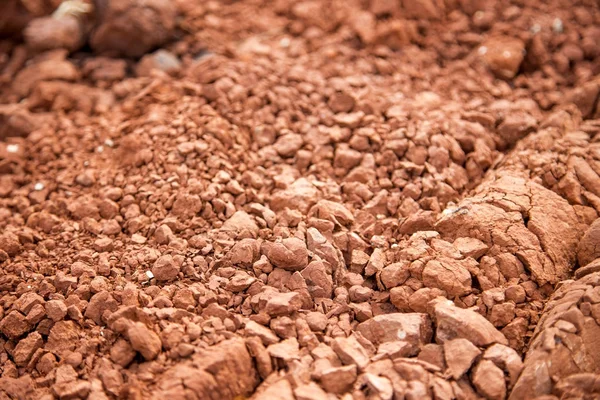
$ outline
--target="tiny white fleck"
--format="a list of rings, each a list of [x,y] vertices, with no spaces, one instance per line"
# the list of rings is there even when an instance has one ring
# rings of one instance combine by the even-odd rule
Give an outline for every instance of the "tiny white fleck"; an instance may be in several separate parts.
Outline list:
[[[146,271],[146,276],[150,279],[154,278],[154,276],[152,272],[150,271]]]
[[[39,182],[34,185],[34,190],[39,191],[43,190],[45,187],[45,185],[43,183]]]
[[[290,39],[288,38],[282,38],[280,41],[280,46],[285,48],[289,47],[290,43]]]
[[[532,26],[530,29],[531,33],[535,34],[541,31],[541,26],[537,23],[533,25]]]
[[[6,148],[7,152],[11,153],[15,153],[18,152],[19,148],[19,145],[15,144],[8,144]]]
[[[109,147],[113,147],[114,145],[114,141],[110,139],[106,139],[104,143],[105,145]]]
[[[563,23],[561,19],[559,18],[555,18],[552,24],[552,28],[555,33],[562,33],[564,29]]]
[[[487,52],[487,47],[485,46],[481,46],[480,48],[479,46],[478,53],[481,55],[485,55]]]
[[[407,335],[406,332],[402,331],[398,331],[397,336],[399,340],[401,340],[405,339]]]
[[[506,49],[503,53],[503,57],[506,58],[510,58],[511,56],[511,52],[507,50]]]
[[[96,150],[98,153],[102,153],[104,150],[104,146],[101,145],[97,147]]]
[[[393,249],[398,247],[398,244],[397,243],[393,243],[391,246],[392,249],[393,247]]]
[[[27,288],[30,289],[31,289],[31,285],[28,285]]]
[[[468,209],[464,207],[458,207],[454,208],[447,208],[443,210],[442,214],[446,216],[456,214],[463,215],[468,213]]]
[[[83,165],[87,167],[88,165],[89,167],[89,161],[84,161]]]

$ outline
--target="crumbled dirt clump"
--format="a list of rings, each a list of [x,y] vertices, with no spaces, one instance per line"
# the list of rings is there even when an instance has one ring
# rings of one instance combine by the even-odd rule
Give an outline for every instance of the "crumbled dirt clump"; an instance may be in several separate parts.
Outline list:
[[[592,399],[600,396],[600,226],[597,220],[600,207],[600,7],[596,1],[447,1],[439,0],[229,1],[103,0],[89,1],[14,0],[0,3],[0,95],[0,399],[377,399]]]

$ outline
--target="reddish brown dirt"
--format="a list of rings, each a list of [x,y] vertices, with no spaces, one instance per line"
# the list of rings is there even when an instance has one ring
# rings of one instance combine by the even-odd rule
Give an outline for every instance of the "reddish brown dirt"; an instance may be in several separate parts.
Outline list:
[[[600,6],[596,0],[563,1],[394,0],[94,1],[92,12],[49,15],[62,1],[7,0],[0,9],[0,129],[0,399],[370,399],[592,399],[600,397],[600,145]]]

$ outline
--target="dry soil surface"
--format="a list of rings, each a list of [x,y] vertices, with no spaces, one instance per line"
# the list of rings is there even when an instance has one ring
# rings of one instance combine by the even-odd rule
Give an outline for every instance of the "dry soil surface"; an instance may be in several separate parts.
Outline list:
[[[600,397],[600,29],[600,4],[593,0],[343,0],[79,1],[78,9],[59,7],[61,0],[6,0],[0,10],[0,160],[0,400],[9,399],[199,399],[361,400],[366,399],[594,399]]]

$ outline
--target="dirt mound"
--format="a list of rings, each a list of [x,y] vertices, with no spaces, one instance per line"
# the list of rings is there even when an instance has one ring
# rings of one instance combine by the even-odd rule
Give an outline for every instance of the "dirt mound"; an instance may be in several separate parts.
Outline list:
[[[416,1],[93,1],[54,2],[17,0],[0,5],[0,32],[24,35],[0,40],[0,399],[156,398],[217,399],[447,399],[598,398],[597,304],[600,267],[597,246],[600,205],[600,77],[600,8],[595,1],[499,2],[422,0]]]

